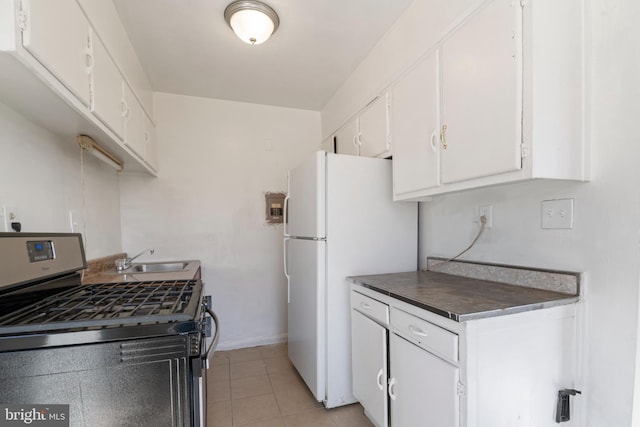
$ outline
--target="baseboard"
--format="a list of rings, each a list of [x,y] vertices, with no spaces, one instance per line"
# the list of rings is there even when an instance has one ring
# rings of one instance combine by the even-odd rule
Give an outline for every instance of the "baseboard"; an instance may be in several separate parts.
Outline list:
[[[219,343],[217,347],[217,351],[234,350],[234,349],[247,348],[259,346],[277,344],[287,342],[288,334],[282,334],[277,336],[267,337],[257,337],[240,340],[232,341],[227,341]]]

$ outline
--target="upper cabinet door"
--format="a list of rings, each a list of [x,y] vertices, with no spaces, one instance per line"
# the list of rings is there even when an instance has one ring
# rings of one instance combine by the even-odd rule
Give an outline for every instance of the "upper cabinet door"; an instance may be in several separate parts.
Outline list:
[[[360,155],[360,147],[358,143],[358,133],[357,120],[355,119],[349,122],[335,134],[336,142],[336,152],[339,154]]]
[[[153,122],[149,118],[146,114],[144,114],[145,124],[145,156],[145,160],[154,170],[158,171],[158,162],[157,141],[156,128]]]
[[[388,123],[388,95],[384,94],[374,100],[360,115],[358,119],[359,125],[358,142],[360,146],[360,155],[367,157],[376,157],[388,153],[390,149]]]
[[[122,115],[123,107],[123,87],[124,81],[120,72],[108,53],[101,41],[93,31],[91,37],[92,56],[91,79],[91,109],[96,116],[122,140],[124,139],[124,120]]]
[[[449,183],[521,169],[522,77],[522,11],[520,3],[509,0],[493,0],[473,16],[445,41],[442,47],[442,125],[441,129],[442,163],[442,182]]]
[[[440,184],[439,111],[438,51],[435,51],[412,70],[393,87],[391,95],[391,137],[393,141],[393,175],[394,199],[399,200],[411,196],[412,192],[436,187]]]
[[[145,114],[140,104],[132,91],[127,84],[124,84],[124,103],[125,125],[125,136],[124,140],[126,145],[137,154],[140,159],[144,159],[146,149],[145,126]]]
[[[22,38],[23,46],[67,88],[84,104],[88,107],[90,102],[89,89],[89,60],[88,55],[89,33],[89,23],[75,0],[22,0],[22,6],[26,19],[26,23]]]

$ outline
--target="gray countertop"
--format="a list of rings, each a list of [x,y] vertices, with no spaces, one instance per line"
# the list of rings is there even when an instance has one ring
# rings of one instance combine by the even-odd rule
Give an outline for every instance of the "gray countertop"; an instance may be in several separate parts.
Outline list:
[[[430,271],[411,271],[413,272],[347,277],[351,282],[459,322],[470,320],[510,314],[572,303],[578,301],[578,295],[502,283]]]

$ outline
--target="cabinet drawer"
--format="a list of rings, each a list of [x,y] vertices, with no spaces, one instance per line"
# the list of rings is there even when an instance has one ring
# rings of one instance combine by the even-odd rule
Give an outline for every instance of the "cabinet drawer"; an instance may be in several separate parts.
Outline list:
[[[429,351],[446,359],[454,362],[458,362],[458,335],[415,316],[394,308],[391,311],[391,325],[396,333],[410,341]]]
[[[389,306],[374,299],[354,291],[351,291],[351,307],[356,310],[373,319],[386,326],[389,326]]]

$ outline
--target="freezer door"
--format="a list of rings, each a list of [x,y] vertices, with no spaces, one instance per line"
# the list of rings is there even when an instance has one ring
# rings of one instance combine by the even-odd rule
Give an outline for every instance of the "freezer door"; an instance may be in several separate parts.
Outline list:
[[[289,172],[289,183],[287,207],[288,208],[286,234],[290,236],[317,238],[326,238],[325,223],[325,172],[326,152],[320,151],[315,153],[297,167]]]
[[[287,262],[289,278],[288,331],[288,352],[289,358],[315,397],[319,402],[325,399],[325,380],[324,307],[325,261],[326,241],[292,239],[287,242]]]

